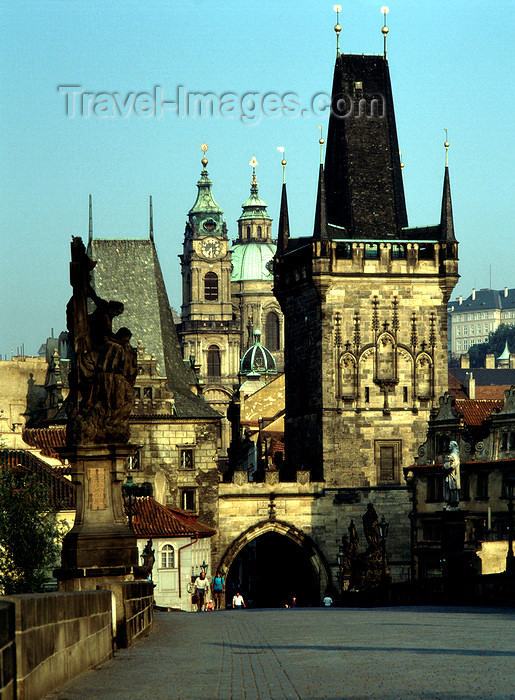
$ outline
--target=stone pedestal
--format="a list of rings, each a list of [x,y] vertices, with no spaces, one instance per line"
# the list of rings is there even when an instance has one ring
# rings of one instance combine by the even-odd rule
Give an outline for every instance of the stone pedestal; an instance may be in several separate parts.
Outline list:
[[[61,559],[61,568],[55,571],[59,590],[92,590],[107,577],[111,580],[128,581],[143,576],[138,565],[138,553],[135,535],[129,528],[123,507],[122,486],[126,471],[127,458],[134,454],[134,447],[130,445],[86,445],[62,451],[61,455],[69,460],[72,470],[72,480],[77,489],[77,507],[75,524],[64,538]]]

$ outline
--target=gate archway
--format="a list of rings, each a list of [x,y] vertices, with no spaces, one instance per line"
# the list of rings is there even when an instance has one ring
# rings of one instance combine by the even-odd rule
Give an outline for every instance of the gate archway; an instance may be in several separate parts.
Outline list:
[[[237,590],[241,591],[248,603],[256,607],[282,607],[290,604],[294,595],[297,599],[297,605],[318,605],[324,594],[330,579],[329,570],[324,558],[310,537],[289,523],[281,521],[265,521],[248,529],[233,542],[221,558],[219,567],[226,572],[226,600],[229,605]]]

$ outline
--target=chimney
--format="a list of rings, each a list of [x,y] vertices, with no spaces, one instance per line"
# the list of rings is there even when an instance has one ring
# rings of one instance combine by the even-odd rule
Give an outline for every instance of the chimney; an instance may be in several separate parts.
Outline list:
[[[476,296],[476,291],[474,287],[472,290],[472,295],[471,293],[472,300],[475,300]]]
[[[485,369],[495,369],[495,355],[493,354],[486,354],[485,361]]]
[[[470,369],[470,358],[468,354],[466,353],[467,354],[462,354],[460,357],[460,368],[463,369]]]
[[[475,399],[476,397],[476,383],[472,372],[470,372],[468,376],[468,398],[471,399]]]
[[[463,304],[462,303],[462,298],[461,294],[458,298],[459,305]]]
[[[508,289],[506,286],[504,289],[504,296],[505,298],[508,297]]]

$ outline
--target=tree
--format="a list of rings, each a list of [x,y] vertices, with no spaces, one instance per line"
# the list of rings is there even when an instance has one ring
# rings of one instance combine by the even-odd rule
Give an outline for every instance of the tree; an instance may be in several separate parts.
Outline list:
[[[62,524],[58,522],[56,510],[51,498],[51,488],[39,480],[37,476],[26,469],[14,467],[8,464],[7,450],[0,450],[0,592],[6,595],[42,591],[48,575],[48,569],[56,564],[62,537],[64,533]]]
[[[470,364],[472,368],[481,368],[485,366],[485,359],[487,354],[493,354],[497,357],[503,352],[506,342],[508,342],[509,353],[515,353],[515,325],[501,324],[496,330],[490,333],[486,343],[477,344],[470,347],[468,352],[470,359]]]

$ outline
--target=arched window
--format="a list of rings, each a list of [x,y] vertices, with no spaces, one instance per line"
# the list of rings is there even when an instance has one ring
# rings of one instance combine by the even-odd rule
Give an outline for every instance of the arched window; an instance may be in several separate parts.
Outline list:
[[[257,228],[257,236],[258,238],[262,238],[262,228],[263,227],[259,226]]]
[[[279,327],[279,319],[278,314],[274,312],[270,312],[267,316],[266,321],[266,347],[272,352],[280,350]]]
[[[161,553],[161,568],[175,568],[175,564],[174,560],[175,558],[175,554],[174,549],[172,545],[167,544],[162,547]]]
[[[185,285],[185,299],[186,303],[191,302],[192,299],[191,294],[191,277],[189,271],[186,276]]]
[[[208,377],[221,377],[221,364],[220,351],[218,347],[212,344],[208,349],[207,362],[207,371]]]
[[[213,272],[207,272],[204,278],[204,296],[205,300],[210,301],[214,301],[218,300],[218,276]]]
[[[251,230],[250,226],[247,226],[246,230],[247,238],[250,239],[251,237]]]

